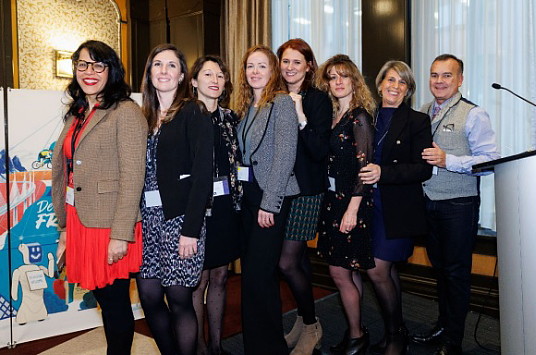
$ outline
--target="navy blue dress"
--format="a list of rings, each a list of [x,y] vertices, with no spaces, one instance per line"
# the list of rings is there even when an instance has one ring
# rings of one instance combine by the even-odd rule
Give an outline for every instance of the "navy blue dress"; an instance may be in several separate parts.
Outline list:
[[[413,254],[413,238],[405,238],[387,239],[385,230],[385,226],[381,196],[381,189],[375,185],[373,192],[373,198],[374,204],[372,223],[372,235],[373,253],[374,257],[382,260],[394,262],[405,261]],[[374,163],[381,166],[383,145],[391,123],[391,120],[396,108],[380,108],[375,128],[374,145]]]

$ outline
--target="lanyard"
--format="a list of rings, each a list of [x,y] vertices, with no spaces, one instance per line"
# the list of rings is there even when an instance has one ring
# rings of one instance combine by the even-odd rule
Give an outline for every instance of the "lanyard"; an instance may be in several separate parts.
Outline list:
[[[386,127],[385,131],[376,144],[376,147],[379,147],[389,131],[391,122],[394,115],[394,111],[387,120],[386,119],[385,126]],[[378,131],[377,126],[380,110],[378,110],[377,114],[376,112],[375,125],[375,130]]]
[[[245,152],[246,148],[246,137],[247,137],[250,130],[251,130],[252,126],[256,119],[259,112],[260,112],[260,108],[257,108],[257,109],[254,116],[251,120],[251,122],[248,121],[250,116],[249,111],[245,122],[244,125],[242,132],[242,141],[243,145],[242,152],[242,156],[244,157],[246,156]],[[254,106],[250,106],[250,111],[251,109]],[[248,127],[248,122],[249,124],[249,126]]]
[[[218,123],[217,121],[215,125],[218,129],[218,132],[219,146],[214,145],[213,152],[213,166],[215,174],[215,177],[219,177],[219,168],[216,159],[216,149],[217,147],[219,152],[220,151],[222,144],[222,135],[224,128],[224,117],[221,107],[220,109],[219,105],[217,109],[219,114],[220,120]]]
[[[88,116],[82,120],[76,117],[76,124],[72,135],[71,142],[71,159],[67,159],[67,170],[68,174],[73,173],[73,164],[74,156],[77,145],[76,144],[80,134],[87,124],[93,115],[98,106],[98,102],[92,109]]]

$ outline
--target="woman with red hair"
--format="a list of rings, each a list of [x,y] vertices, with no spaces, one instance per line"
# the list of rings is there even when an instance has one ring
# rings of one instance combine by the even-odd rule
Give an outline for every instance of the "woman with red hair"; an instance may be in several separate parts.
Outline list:
[[[238,113],[241,118],[238,128],[239,145],[242,155],[242,165],[238,174],[243,186],[242,208],[244,227],[244,237],[242,251],[242,310],[244,347],[246,354],[270,355],[289,354],[283,334],[279,288],[278,265],[290,203],[289,197],[299,193],[298,183],[293,173],[297,145],[298,121],[293,101],[288,95],[282,92],[283,84],[277,58],[268,47],[260,45],[249,48],[244,57],[238,85]]]

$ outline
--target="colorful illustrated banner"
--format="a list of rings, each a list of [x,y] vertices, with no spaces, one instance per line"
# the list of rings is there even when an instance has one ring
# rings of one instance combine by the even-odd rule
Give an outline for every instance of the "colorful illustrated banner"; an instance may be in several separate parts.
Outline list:
[[[0,144],[0,348],[9,345],[95,327],[102,324],[100,313],[92,293],[57,277],[55,253],[58,235],[56,230],[57,224],[52,205],[51,194],[51,160],[55,142],[63,126],[64,103],[68,101],[63,92],[57,91],[7,89],[0,88],[0,110],[2,117]],[[136,319],[143,316],[133,281],[131,293]],[[6,149],[4,125],[6,119],[8,124],[8,155]],[[8,117],[3,117],[4,105],[7,105]],[[7,90],[7,103],[3,99],[5,90]],[[139,94],[134,97],[140,103]]]

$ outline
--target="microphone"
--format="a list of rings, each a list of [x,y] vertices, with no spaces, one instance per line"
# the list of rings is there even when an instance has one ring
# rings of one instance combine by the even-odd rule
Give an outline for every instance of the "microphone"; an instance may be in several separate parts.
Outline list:
[[[509,92],[515,96],[536,107],[536,104],[523,97],[519,95],[507,88],[502,86],[501,85],[497,83],[494,83],[491,85],[493,89],[500,90],[505,90]]]

